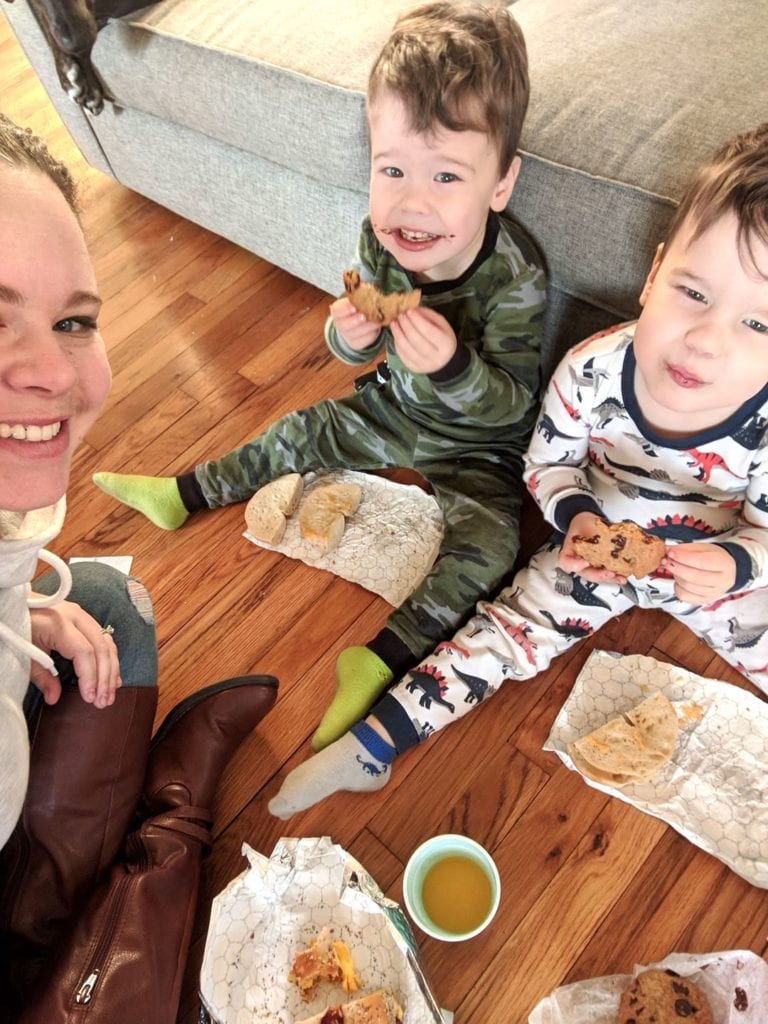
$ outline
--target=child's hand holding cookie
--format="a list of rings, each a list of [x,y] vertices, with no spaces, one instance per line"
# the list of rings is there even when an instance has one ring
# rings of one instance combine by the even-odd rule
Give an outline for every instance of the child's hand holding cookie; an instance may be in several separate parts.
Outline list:
[[[381,330],[381,324],[368,321],[364,315],[355,308],[347,297],[343,296],[332,303],[330,307],[330,314],[337,332],[350,349],[357,351],[362,351],[370,347],[376,342]]]
[[[403,364],[414,373],[433,373],[445,367],[456,351],[457,345],[456,335],[445,317],[433,310],[423,306],[402,313],[391,325],[391,329],[396,351]]]

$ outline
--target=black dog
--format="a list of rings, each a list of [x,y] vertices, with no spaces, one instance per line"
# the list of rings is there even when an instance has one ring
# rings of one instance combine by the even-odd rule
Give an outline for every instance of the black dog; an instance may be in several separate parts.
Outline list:
[[[64,91],[76,102],[95,115],[103,109],[104,98],[112,99],[91,63],[91,52],[99,30],[105,26],[109,20],[120,17],[147,6],[150,0],[28,0],[29,5],[47,40],[53,55],[58,76]]]

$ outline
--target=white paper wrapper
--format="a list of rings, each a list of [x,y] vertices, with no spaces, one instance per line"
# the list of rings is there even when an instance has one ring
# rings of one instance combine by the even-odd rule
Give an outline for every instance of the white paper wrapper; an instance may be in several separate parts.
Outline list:
[[[434,563],[443,535],[442,513],[435,498],[417,486],[400,484],[377,476],[344,470],[321,474],[309,473],[304,476],[304,499],[315,485],[339,482],[355,483],[363,487],[361,506],[348,521],[339,547],[327,554],[301,536],[297,513],[290,517],[281,543],[274,547],[256,539],[246,530],[243,536],[259,546],[277,551],[355,583],[382,597],[395,607],[399,606],[425,577]]]
[[[586,783],[667,822],[690,841],[727,864],[735,872],[757,887],[768,888],[768,704],[746,691],[720,680],[705,678],[646,656],[625,656],[597,650],[590,655],[554,723],[544,749],[556,752],[568,767],[575,770],[565,746],[638,703],[660,688],[675,707],[683,726],[673,759],[649,780],[616,788],[584,778]],[[702,709],[701,718],[690,717],[696,706]]]
[[[708,954],[672,954],[659,963],[635,967],[633,975],[616,975],[576,982],[557,989],[535,1007],[528,1019],[529,1024],[615,1024],[622,991],[637,974],[650,967],[670,969],[695,983],[710,1002],[715,1024],[766,1024],[768,1020],[768,964],[751,951],[728,951]]]
[[[440,1012],[423,975],[410,926],[398,905],[385,898],[371,877],[358,862],[328,838],[281,838],[269,859],[243,844],[250,867],[234,879],[213,901],[200,981],[201,1002],[215,1024],[289,1024],[389,985],[405,1011],[404,1024],[443,1024]],[[303,1003],[295,984],[287,980],[295,954],[309,944],[326,925],[349,946],[358,975],[363,983],[360,991],[350,996],[339,986],[321,982],[316,999]]]

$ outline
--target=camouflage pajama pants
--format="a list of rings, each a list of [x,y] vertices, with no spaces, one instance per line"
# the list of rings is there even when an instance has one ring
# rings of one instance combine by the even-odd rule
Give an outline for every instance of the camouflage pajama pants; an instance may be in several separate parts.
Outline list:
[[[588,582],[578,575],[564,572],[558,567],[559,545],[545,545],[492,601],[480,601],[475,615],[457,633],[397,682],[382,699],[384,723],[414,733],[408,742],[417,743],[466,714],[508,681],[526,681],[546,669],[554,658],[632,607],[661,609],[680,621],[748,679],[768,695],[768,597],[765,588],[744,590],[701,606],[676,600],[671,581],[650,579],[626,584]]]
[[[387,626],[419,660],[459,627],[479,599],[488,595],[511,569],[519,547],[519,514],[523,490],[519,472],[513,469],[511,457],[506,464],[495,463],[480,449],[463,449],[457,441],[432,432],[405,416],[388,398],[388,390],[371,384],[343,399],[323,401],[280,418],[260,436],[220,458],[197,466],[194,474],[211,509],[246,500],[260,487],[284,473],[344,469],[364,472],[386,468],[412,468],[428,480],[443,514],[444,536],[436,562],[427,577],[387,620]]]

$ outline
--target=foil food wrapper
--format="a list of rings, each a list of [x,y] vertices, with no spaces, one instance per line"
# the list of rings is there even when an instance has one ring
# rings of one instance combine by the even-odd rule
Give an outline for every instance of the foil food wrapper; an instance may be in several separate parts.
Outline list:
[[[242,850],[249,864],[213,901],[200,978],[200,1002],[213,1024],[290,1024],[388,985],[405,1011],[403,1024],[443,1024],[443,1019],[424,975],[412,931],[399,905],[386,898],[363,866],[329,838],[281,838],[268,858],[244,844]],[[320,982],[315,999],[305,1003],[289,977],[295,953],[308,947],[325,926],[346,943],[363,986],[352,996],[329,982]]]
[[[633,974],[615,975],[575,982],[557,989],[538,1004],[529,1016],[527,1024],[616,1024],[621,994],[634,976],[652,967],[671,970],[696,984],[709,1001],[715,1024],[765,1024],[768,1020],[768,964],[752,951],[726,951],[707,954],[674,953],[657,963],[635,966]]]
[[[626,656],[597,650],[590,655],[554,723],[543,749],[555,752],[571,770],[576,770],[567,752],[567,745],[647,698],[654,690],[662,690],[675,708],[682,727],[673,757],[652,778],[628,785],[610,786],[584,778],[587,784],[619,798],[645,812],[663,820],[696,845],[725,863],[736,873],[757,887],[768,888],[768,704],[745,690],[724,681],[703,677],[645,655]]]
[[[302,537],[297,512],[289,518],[280,544],[273,546],[255,538],[246,530],[243,535],[257,546],[276,551],[357,584],[382,597],[394,607],[400,606],[433,567],[443,536],[443,522],[441,510],[435,498],[417,486],[397,483],[384,478],[353,471],[342,470],[322,474],[308,473],[304,475],[304,500],[314,487],[334,483],[354,483],[362,487],[362,499],[359,508],[347,521],[342,538],[337,548],[327,553]]]

